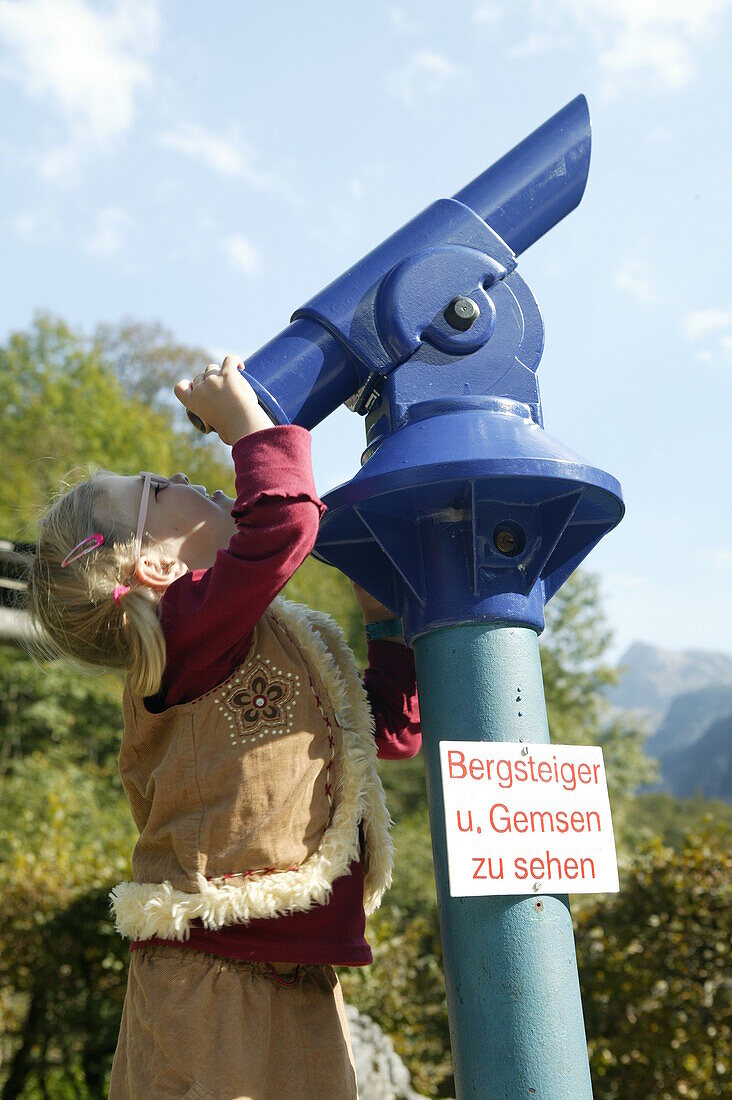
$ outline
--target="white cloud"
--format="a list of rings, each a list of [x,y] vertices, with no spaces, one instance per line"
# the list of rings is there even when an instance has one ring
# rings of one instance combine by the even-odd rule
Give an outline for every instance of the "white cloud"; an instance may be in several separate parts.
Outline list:
[[[398,33],[410,35],[414,33],[417,29],[417,24],[400,8],[392,7],[387,10],[387,17],[393,29]]]
[[[259,171],[252,165],[253,157],[251,149],[231,139],[208,132],[202,126],[181,124],[176,129],[162,135],[160,140],[163,145],[193,159],[197,160],[213,171],[224,176],[241,179],[257,187],[265,187],[269,181],[267,174]]]
[[[105,258],[116,255],[124,248],[130,229],[134,223],[128,214],[118,206],[110,206],[89,217],[88,222],[77,235],[79,245],[87,255],[97,258]],[[40,245],[47,246],[67,236],[68,226],[63,226],[58,218],[42,210],[21,212],[9,218],[7,224],[10,231],[27,245],[36,246]]]
[[[618,95],[633,81],[644,83],[659,91],[675,91],[688,85],[696,74],[699,50],[717,33],[723,19],[732,9],[730,0],[632,0],[529,0],[508,24],[504,22],[502,47],[510,58],[528,57],[553,50],[565,49],[574,39],[573,29],[579,26],[591,48],[602,75],[603,89],[608,96]],[[473,10],[473,22],[493,28],[501,16],[496,3],[478,3]]]
[[[48,220],[44,214],[28,211],[19,213],[9,219],[8,225],[12,233],[25,242],[34,243],[46,236],[44,229],[48,224]]]
[[[642,262],[637,260],[631,260],[616,272],[613,278],[613,284],[616,288],[629,293],[644,304],[651,305],[659,304],[661,298],[652,281],[649,273]]]
[[[95,226],[92,234],[86,244],[85,249],[88,254],[97,257],[104,258],[112,256],[121,251],[125,242],[126,231],[132,224],[128,215],[118,207],[111,207],[97,213]]]
[[[697,345],[696,359],[704,364],[711,365],[732,362],[732,309],[709,308],[688,311],[683,320],[684,333],[688,341]]]
[[[161,135],[159,140],[163,146],[199,162],[212,171],[227,178],[240,180],[257,189],[277,194],[294,205],[302,205],[302,199],[276,172],[265,171],[255,165],[256,156],[252,148],[236,136],[216,134],[197,124],[181,124],[175,128]]]
[[[54,104],[66,125],[66,141],[46,153],[41,168],[48,177],[69,173],[89,148],[101,145],[129,130],[134,120],[137,95],[153,81],[150,60],[157,48],[160,24],[158,0],[116,0],[102,11],[83,0],[0,0],[0,36],[8,50],[2,74],[20,87],[29,97]]]
[[[672,128],[666,125],[652,127],[647,136],[647,142],[649,146],[664,147],[671,147],[676,145],[676,136]]]
[[[690,341],[718,333],[722,330],[732,330],[732,310],[726,310],[715,308],[707,308],[707,309],[691,311],[687,313],[684,319],[684,328],[685,334]]]
[[[500,7],[497,3],[479,3],[473,12],[473,18],[475,23],[479,25],[493,27],[500,21],[502,14]]]
[[[714,566],[723,567],[728,567],[732,566],[732,550],[725,548],[718,548],[714,553],[712,558]]]
[[[448,82],[454,79],[458,73],[456,67],[444,56],[434,51],[424,50],[417,50],[412,52],[397,73],[393,74],[387,84],[391,90],[406,106],[414,106],[419,98],[439,91]]]
[[[605,74],[605,88],[611,93],[623,87],[624,80],[629,77],[642,77],[659,90],[676,90],[688,84],[696,73],[695,48],[713,35],[722,17],[730,10],[729,0],[633,0],[535,0],[535,14],[543,16],[556,27],[557,8],[561,7],[586,29],[597,50],[599,62]]]
[[[552,35],[536,32],[530,34],[515,45],[509,48],[506,55],[512,59],[518,59],[530,57],[534,57],[547,52],[557,44],[557,40]]]
[[[699,559],[705,564],[717,569],[723,570],[732,567],[732,550],[725,546],[712,547],[702,548],[699,553]]]
[[[221,240],[222,246],[232,262],[241,270],[248,275],[254,275],[259,269],[259,257],[257,251],[245,237],[236,234]]]

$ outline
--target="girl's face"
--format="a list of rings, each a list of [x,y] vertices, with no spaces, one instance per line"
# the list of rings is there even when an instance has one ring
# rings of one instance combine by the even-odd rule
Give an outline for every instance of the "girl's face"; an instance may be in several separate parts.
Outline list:
[[[190,570],[207,568],[214,563],[218,550],[227,547],[237,527],[230,513],[235,501],[218,490],[210,497],[204,487],[191,485],[184,473],[177,473],[169,478],[159,475],[152,476],[144,530],[160,553],[183,562]],[[102,475],[104,487],[110,495],[116,516],[123,515],[128,518],[132,534],[136,529],[143,489],[143,476]],[[146,553],[143,538],[143,558]]]

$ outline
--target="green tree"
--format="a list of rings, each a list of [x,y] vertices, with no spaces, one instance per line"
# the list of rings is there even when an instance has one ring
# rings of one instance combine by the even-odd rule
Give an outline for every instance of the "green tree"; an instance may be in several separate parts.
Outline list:
[[[606,653],[612,638],[600,601],[599,576],[581,569],[574,573],[546,607],[547,629],[541,640],[541,659],[549,725],[553,744],[588,744],[601,746],[606,768],[616,845],[621,860],[630,854],[636,838],[630,817],[636,791],[641,785],[652,783],[657,775],[657,765],[644,754],[643,747],[647,735],[645,727],[623,712],[615,712],[605,697],[604,689],[618,680],[618,671],[606,663]]]
[[[622,877],[622,890],[578,916],[577,937],[586,1026],[596,1094],[606,1100],[671,1100],[676,1097],[709,1100],[729,1094],[732,1047],[732,1006],[730,1002],[729,939],[729,912],[732,899],[732,833],[725,825],[709,823],[703,833],[687,835],[679,851],[664,847],[658,839],[645,844]]]
[[[230,460],[227,464],[211,440],[194,433],[181,409],[167,409],[150,404],[145,395],[126,391],[102,349],[55,318],[39,314],[29,332],[14,332],[0,349],[0,383],[4,397],[0,412],[0,463],[12,475],[4,477],[0,491],[0,531],[5,538],[34,539],[36,517],[56,494],[70,469],[98,465],[122,474],[136,473],[143,468],[167,474],[183,468],[192,479],[232,492],[233,470]]]
[[[64,761],[79,763],[86,761],[113,766],[118,755],[122,729],[121,712],[121,678],[113,673],[99,674],[72,669],[68,663],[60,661],[41,662],[32,659],[22,650],[4,644],[0,649],[0,777],[12,768],[17,761],[33,752],[57,748],[62,750]]]
[[[60,747],[48,747],[15,761],[12,770],[1,778],[0,821],[0,1058],[3,1100],[24,1096],[99,1098],[114,1048],[124,990],[127,945],[117,936],[109,919],[107,896],[111,884],[128,877],[135,831],[119,778],[111,769],[71,762]]]
[[[363,668],[366,662],[366,646],[363,616],[357,603],[350,583],[344,575],[336,569],[320,562],[310,555],[289,581],[284,591],[286,597],[332,615],[343,629],[347,642],[355,653],[358,664]]]
[[[141,322],[128,318],[114,325],[104,324],[97,326],[93,336],[93,344],[104,361],[108,363],[127,395],[167,413],[175,402],[171,392],[175,383],[181,377],[192,378],[203,371],[212,358],[204,349],[181,345],[167,328],[156,322]]]
[[[657,837],[667,846],[676,849],[682,846],[687,834],[703,832],[710,820],[732,831],[732,804],[724,802],[720,799],[709,799],[700,795],[683,799],[677,798],[667,792],[645,793],[631,802],[628,808],[628,825],[639,842]]]

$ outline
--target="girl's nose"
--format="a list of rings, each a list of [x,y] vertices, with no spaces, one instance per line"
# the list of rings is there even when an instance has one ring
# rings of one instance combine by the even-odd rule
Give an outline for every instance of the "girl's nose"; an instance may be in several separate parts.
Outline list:
[[[181,482],[187,485],[191,484],[190,483],[189,479],[185,473],[179,472],[172,476],[170,480],[173,482],[179,483]]]

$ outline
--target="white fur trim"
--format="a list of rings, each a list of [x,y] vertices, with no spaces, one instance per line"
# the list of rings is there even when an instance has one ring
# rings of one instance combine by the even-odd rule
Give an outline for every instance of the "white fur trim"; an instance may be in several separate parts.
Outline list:
[[[362,820],[366,845],[364,908],[369,915],[377,908],[386,889],[390,886],[394,847],[389,833],[390,822],[382,784],[376,768],[377,751],[374,736],[374,720],[353,657],[341,630],[331,617],[278,597],[271,609],[295,638],[307,661],[316,669],[338,715],[342,733],[340,795],[331,820],[316,851],[296,869],[252,877],[238,885],[222,879],[210,881],[198,873],[196,893],[174,889],[169,882],[157,883],[120,882],[109,895],[118,933],[135,940],[156,937],[174,940],[188,940],[192,919],[200,918],[205,928],[218,929],[226,925],[302,911],[330,900],[333,881],[349,872],[350,863],[359,857],[359,824]]]
[[[363,822],[366,845],[366,867],[364,897],[364,907],[368,916],[377,909],[386,890],[391,886],[394,848],[389,831],[392,823],[387,807],[382,783],[377,768],[377,751],[375,739],[375,721],[357,669],[353,653],[345,640],[342,630],[330,616],[305,607],[316,630],[326,639],[327,674],[320,673],[331,691],[338,690],[342,703],[335,703],[335,707],[357,744],[362,785],[359,813]]]

